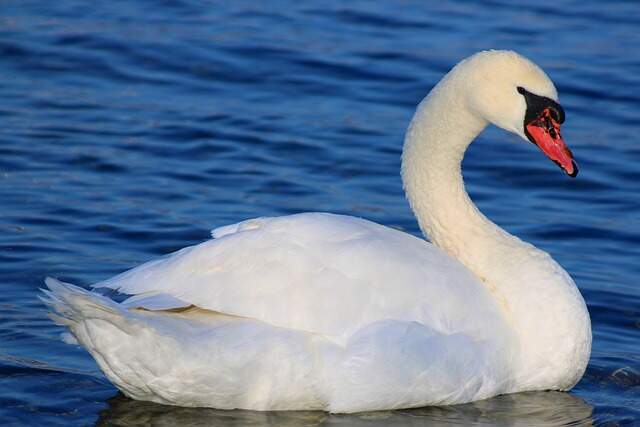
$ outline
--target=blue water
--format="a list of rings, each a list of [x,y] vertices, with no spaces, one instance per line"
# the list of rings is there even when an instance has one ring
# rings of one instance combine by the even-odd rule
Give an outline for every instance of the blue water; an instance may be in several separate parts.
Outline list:
[[[0,2],[0,425],[301,425],[569,425],[640,425],[640,144],[640,8],[637,2],[555,0],[527,5],[512,1],[424,2],[222,2],[206,5],[194,0],[115,2],[7,1]],[[582,170],[577,179],[568,178],[532,146],[493,128],[487,131],[471,148],[463,165],[468,189],[483,212],[511,232],[551,253],[573,276],[587,300],[594,331],[593,354],[585,376],[571,393],[525,393],[461,406],[333,417],[322,413],[262,413],[175,408],[130,400],[117,393],[84,350],[60,342],[61,328],[51,323],[36,296],[46,274],[87,285],[157,256],[207,239],[210,228],[251,217],[317,210],[357,215],[419,235],[418,227],[404,199],[398,171],[403,134],[416,104],[450,67],[465,56],[485,48],[512,48],[541,64],[556,83],[568,118],[562,131]]]

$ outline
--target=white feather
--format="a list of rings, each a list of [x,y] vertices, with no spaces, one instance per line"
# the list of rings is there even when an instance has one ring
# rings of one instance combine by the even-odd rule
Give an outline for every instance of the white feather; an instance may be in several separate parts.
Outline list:
[[[358,218],[322,213],[309,213],[273,218],[256,218],[212,230],[213,239],[152,261],[95,285],[131,295],[121,305],[96,293],[48,278],[44,301],[52,308],[53,314],[93,356],[109,379],[127,395],[137,399],[177,405],[265,410],[288,409],[322,409],[340,413],[468,402],[511,391],[571,388],[582,375],[589,357],[591,341],[589,317],[582,297],[568,274],[547,254],[505,232],[477,211],[465,191],[459,165],[467,146],[489,121],[521,135],[524,107],[515,85],[555,99],[555,87],[539,68],[513,52],[483,52],[457,65],[419,106],[406,136],[402,172],[406,193],[421,227],[437,246],[407,234]]]

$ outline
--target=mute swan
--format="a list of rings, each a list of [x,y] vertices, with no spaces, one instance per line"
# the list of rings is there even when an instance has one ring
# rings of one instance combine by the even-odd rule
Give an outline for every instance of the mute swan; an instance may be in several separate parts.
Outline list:
[[[469,402],[506,393],[534,390],[569,390],[584,374],[591,348],[590,319],[583,299],[571,277],[545,252],[507,233],[481,214],[464,191],[460,164],[467,146],[490,122],[533,143],[572,177],[579,171],[558,130],[565,117],[553,84],[540,68],[512,51],[488,51],[475,54],[455,66],[419,105],[407,132],[402,157],[402,177],[407,196],[421,229],[434,243],[359,218],[321,213],[307,213],[281,217],[252,219],[212,230],[213,239],[152,261],[97,284],[93,288],[109,288],[131,296],[120,304],[95,293],[48,277],[45,301],[52,309],[54,320],[68,327],[73,337],[93,356],[108,378],[128,397],[174,405],[263,410],[291,410],[314,409],[336,412],[353,412]]]

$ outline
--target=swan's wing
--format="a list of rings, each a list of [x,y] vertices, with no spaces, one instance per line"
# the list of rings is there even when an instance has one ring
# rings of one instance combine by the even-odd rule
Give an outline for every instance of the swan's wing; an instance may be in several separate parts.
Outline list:
[[[142,265],[94,286],[111,288],[135,296],[125,303],[131,306],[165,309],[191,305],[223,313],[256,319],[281,327],[347,337],[363,326],[382,319],[417,321],[441,332],[452,333],[471,328],[479,330],[493,327],[499,316],[495,303],[488,292],[466,268],[427,242],[396,230],[354,217],[317,213],[309,213],[282,217],[254,219],[213,230],[214,239]]]

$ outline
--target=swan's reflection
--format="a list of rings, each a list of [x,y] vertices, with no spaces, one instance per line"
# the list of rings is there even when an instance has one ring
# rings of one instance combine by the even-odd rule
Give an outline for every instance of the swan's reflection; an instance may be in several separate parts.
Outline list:
[[[441,407],[432,407],[407,410],[356,414],[352,415],[333,415],[321,412],[302,411],[290,412],[258,412],[238,410],[230,411],[199,408],[181,408],[131,400],[119,394],[108,401],[109,407],[100,413],[97,426],[238,426],[242,425],[261,426],[343,426],[447,426],[452,425],[475,426],[560,426],[564,425],[581,426],[593,426],[591,415],[593,408],[581,399],[568,393],[552,392],[532,392],[501,396],[491,399],[470,404]]]

